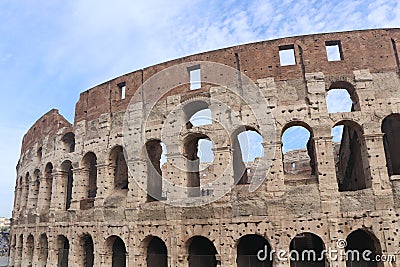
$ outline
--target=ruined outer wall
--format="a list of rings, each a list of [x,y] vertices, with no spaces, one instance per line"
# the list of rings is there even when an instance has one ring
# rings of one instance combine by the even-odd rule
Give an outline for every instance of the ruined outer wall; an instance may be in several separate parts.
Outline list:
[[[128,266],[145,266],[147,240],[149,236],[159,236],[168,247],[169,266],[187,266],[188,243],[191,237],[199,235],[207,237],[215,245],[221,266],[235,266],[237,242],[245,234],[258,234],[266,238],[273,249],[288,249],[291,240],[300,232],[311,232],[319,236],[327,247],[334,247],[337,239],[346,237],[357,228],[365,229],[377,237],[383,253],[399,255],[400,240],[397,232],[399,228],[400,185],[396,177],[388,177],[380,123],[387,115],[400,112],[400,86],[398,57],[400,42],[400,29],[387,29],[321,34],[286,38],[232,47],[186,57],[149,67],[111,80],[82,93],[76,106],[74,128],[58,116],[44,116],[47,124],[39,119],[24,138],[20,161],[18,165],[12,232],[11,266],[26,266],[32,261],[36,264],[39,260],[39,236],[45,232],[48,240],[47,266],[56,266],[58,254],[57,236],[62,234],[69,239],[71,252],[69,259],[70,266],[83,266],[81,237],[85,232],[92,236],[95,248],[95,266],[110,266],[110,248],[107,241],[110,236],[119,236],[126,244]],[[146,194],[136,184],[133,177],[129,177],[129,190],[116,192],[113,187],[110,153],[115,146],[122,145],[122,120],[130,99],[143,82],[159,71],[177,64],[191,61],[211,61],[225,64],[241,71],[253,80],[267,99],[275,119],[277,141],[271,141],[269,136],[264,136],[264,151],[276,150],[274,163],[264,183],[256,192],[250,193],[245,185],[238,186],[221,200],[202,207],[186,208],[167,206],[159,202],[146,202]],[[365,171],[371,182],[367,189],[339,193],[336,176],[330,128],[343,121],[355,123],[361,127],[365,146],[362,152]],[[317,175],[292,178],[284,174],[280,138],[282,131],[291,125],[304,125],[311,130],[315,148]],[[328,114],[325,99],[329,88],[335,88],[340,84],[357,93],[360,111]],[[190,95],[201,98],[208,94],[228,103],[230,95],[208,85],[193,92],[183,85],[167,95],[160,109],[160,118]],[[87,151],[97,155],[97,195],[92,208],[83,211],[78,203],[86,198],[82,184],[86,183],[82,160]],[[36,191],[33,174],[38,168],[41,178],[45,176],[45,167],[50,162],[53,167],[50,205],[48,213],[39,213],[38,201],[44,202],[43,189]],[[64,161],[72,162],[74,178],[71,207],[67,210],[63,209],[63,199],[66,195],[63,166]],[[340,61],[326,61],[325,41],[340,41],[344,58]],[[297,64],[289,66],[279,66],[279,46],[293,45]],[[67,152],[61,138],[70,130],[75,134],[75,151]],[[153,130],[163,125],[154,119],[149,136],[156,138],[161,136]],[[126,99],[121,99],[118,86],[121,82],[126,84]],[[34,238],[34,252],[31,256],[27,238],[30,233]],[[145,88],[143,93],[156,95],[155,88]],[[344,262],[328,262],[329,266],[344,266]],[[241,118],[253,127],[257,127],[257,122]],[[42,150],[41,159],[34,158],[40,146]],[[21,182],[26,177],[31,177],[28,185]],[[290,266],[286,261],[274,266]],[[33,133],[35,128],[40,130],[41,134]],[[213,124],[207,131],[213,132]]]

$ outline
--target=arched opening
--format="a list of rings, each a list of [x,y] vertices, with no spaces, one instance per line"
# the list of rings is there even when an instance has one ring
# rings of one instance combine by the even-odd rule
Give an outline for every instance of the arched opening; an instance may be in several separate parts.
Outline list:
[[[201,236],[197,236],[190,239],[189,242],[188,252],[189,256],[188,257],[189,267],[203,267],[205,266],[210,267],[217,266],[217,261],[216,256],[217,252],[215,247],[213,243],[208,239]]]
[[[147,200],[148,202],[161,200],[165,198],[163,194],[162,185],[163,187],[162,180],[162,163],[163,165],[162,159],[165,158],[166,152],[166,148],[164,144],[159,140],[148,140],[145,147],[146,151],[145,155],[147,162]]]
[[[188,128],[202,126],[207,125],[211,125],[212,123],[212,114],[210,109],[208,108],[204,109],[202,109],[198,111],[191,116],[187,125],[188,125]]]
[[[73,178],[72,165],[70,161],[69,160],[62,162],[61,168],[64,177],[63,182],[65,186],[65,209],[67,210],[70,208],[72,196]]]
[[[212,116],[211,111],[209,108],[209,104],[204,101],[198,100],[197,101],[193,101],[186,104],[183,108],[184,115],[184,119],[186,123],[186,128],[189,129],[193,127],[194,126],[200,126],[205,125],[212,124]]]
[[[400,140],[398,137],[400,133],[400,114],[396,113],[397,114],[392,114],[388,116],[383,120],[382,125],[382,133],[384,134],[383,138],[386,160],[386,164],[389,176],[396,175],[400,175]]]
[[[108,242],[111,249],[112,254],[111,261],[111,266],[114,267],[125,267],[126,265],[126,253],[127,253],[126,249],[125,244],[122,239],[116,236],[113,236],[108,238]]]
[[[232,136],[231,142],[232,142],[233,167],[234,179],[235,184],[249,184],[253,175],[258,162],[258,158],[264,157],[264,151],[262,143],[263,141],[262,136],[253,128],[244,126],[237,130],[236,130]]]
[[[40,172],[37,168],[34,172],[33,192],[32,197],[32,208],[35,209],[38,205],[38,201],[40,186]]]
[[[61,140],[63,143],[63,149],[68,153],[74,152],[75,150],[75,137],[74,133],[70,132],[64,135]]]
[[[383,266],[382,262],[377,262],[371,259],[375,259],[377,255],[381,255],[382,253],[380,244],[378,239],[372,234],[366,231],[360,229],[350,233],[346,239],[347,243],[346,250],[346,266],[350,267],[357,266],[370,267],[374,267]],[[368,257],[368,258],[363,257],[363,253]]]
[[[113,177],[114,183],[114,189],[128,189],[128,169],[123,151],[123,150],[122,146],[116,146],[111,151],[109,159],[111,171],[111,176]]]
[[[81,246],[82,244],[83,253],[82,258],[83,262],[82,262],[84,267],[90,267],[94,266],[94,246],[92,237],[88,234],[84,234],[81,238]]]
[[[237,267],[249,267],[247,266],[256,267],[272,267],[273,257],[272,249],[268,242],[264,237],[257,235],[253,234],[249,234],[242,237],[239,241],[237,248]],[[263,253],[259,253],[260,250]]]
[[[30,234],[27,239],[26,248],[26,254],[27,266],[32,266],[33,262],[34,245],[34,238],[32,234]]]
[[[92,208],[94,205],[94,200],[96,196],[97,190],[97,159],[96,155],[92,152],[87,152],[83,158],[82,163],[82,170],[85,177],[83,181],[86,185],[86,199],[83,199],[80,204],[80,208],[84,210],[87,209]]]
[[[16,245],[16,257],[19,261],[20,260],[22,259],[23,249],[23,234],[20,234],[18,242]]]
[[[42,147],[39,147],[37,151],[37,155],[36,153],[38,160],[39,164],[40,163],[42,159]]]
[[[39,247],[40,245],[39,252],[38,260],[39,262],[39,266],[46,266],[47,262],[48,254],[48,240],[46,234],[42,233],[39,240]]]
[[[201,180],[207,180],[207,169],[210,164],[214,161],[214,154],[212,150],[212,142],[207,135],[201,134],[195,133],[197,134],[191,134],[184,140],[183,154],[187,160],[187,164],[186,164],[188,195],[190,197],[195,197],[200,196],[200,192],[203,195],[212,195],[213,192],[208,189],[208,190],[201,186]]]
[[[343,121],[337,124],[336,124],[332,131],[334,150],[335,165],[339,189],[339,191],[352,191],[359,190],[371,187],[371,181],[368,169],[369,164],[367,157],[362,155],[367,155],[367,150],[361,127],[353,121]]]
[[[290,175],[316,175],[316,161],[315,146],[313,138],[313,134],[311,128],[307,124],[300,122],[296,122],[288,125],[284,127],[282,135],[282,143],[283,165],[283,169],[285,174]]]
[[[58,262],[58,267],[68,267],[68,263],[69,251],[70,246],[69,241],[65,236],[61,235],[57,237]]]
[[[146,260],[147,264],[148,267],[167,267],[168,265],[168,257],[167,248],[164,242],[164,241],[157,237],[152,237],[147,247],[147,256]]]
[[[50,207],[51,201],[52,190],[53,176],[53,166],[50,162],[46,164],[45,171],[45,178],[44,180],[45,184],[43,187],[45,191],[43,195],[44,199],[44,203],[43,201],[44,206],[40,208],[44,211],[47,212]]]
[[[347,82],[343,81],[338,81],[331,84],[328,91],[326,99],[327,107],[329,113],[343,112],[360,111],[360,105],[357,93],[353,85]]]
[[[308,267],[312,266],[319,267],[324,267],[326,264],[326,260],[324,252],[324,244],[321,238],[314,234],[310,233],[302,233],[295,236],[292,240],[290,244],[290,266],[297,267]]]
[[[353,108],[353,103],[351,99],[350,95],[346,89],[333,89],[328,91],[326,99],[328,113],[347,112],[351,112]]]

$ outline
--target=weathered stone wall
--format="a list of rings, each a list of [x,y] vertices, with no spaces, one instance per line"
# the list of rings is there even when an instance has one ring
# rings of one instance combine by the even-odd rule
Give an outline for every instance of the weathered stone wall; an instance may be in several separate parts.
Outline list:
[[[400,90],[399,65],[400,29],[385,29],[299,36],[237,46],[186,57],[153,66],[118,77],[82,93],[76,107],[73,127],[54,110],[40,118],[24,137],[20,160],[18,164],[12,227],[10,266],[53,266],[57,266],[63,251],[69,251],[68,266],[85,266],[88,252],[84,245],[89,234],[93,243],[94,266],[110,266],[114,256],[125,254],[127,266],[145,266],[149,248],[154,236],[160,238],[166,245],[168,266],[188,266],[191,246],[199,235],[206,238],[215,246],[217,264],[221,266],[236,266],[238,245],[242,237],[255,234],[263,237],[274,250],[288,250],[293,239],[300,233],[312,233],[321,239],[325,248],[336,248],[337,239],[345,239],[356,230],[361,229],[374,239],[381,253],[400,256],[400,196],[399,173],[389,176],[382,129],[382,121],[392,114],[400,113]],[[177,207],[148,197],[135,181],[147,180],[149,173],[144,155],[135,155],[137,159],[127,178],[128,187],[114,185],[116,173],[127,173],[120,167],[121,161],[112,151],[123,145],[123,118],[131,98],[142,84],[154,74],[173,65],[193,61],[211,61],[225,64],[241,71],[253,80],[267,100],[274,118],[276,139],[261,132],[265,156],[275,152],[272,166],[263,184],[254,192],[249,192],[249,185],[245,183],[236,185],[231,192],[214,202],[198,207]],[[158,102],[156,110],[147,125],[145,140],[161,140],[160,130],[168,113],[178,104],[187,103],[194,99],[207,103],[216,98],[233,109],[243,110],[238,119],[251,128],[260,131],[260,122],[251,116],[245,116],[248,106],[223,89],[208,85],[191,92],[186,84],[171,91]],[[359,161],[364,182],[363,187],[352,190],[339,191],[335,162],[338,151],[334,152],[331,134],[332,127],[340,124],[351,127],[358,133]],[[285,174],[280,137],[286,128],[297,125],[306,127],[311,132],[314,174],[303,173]],[[219,125],[215,124],[185,129],[179,139],[198,132],[211,138],[214,145],[215,158],[211,168],[213,174],[220,172],[220,164],[225,164],[232,159],[232,144]],[[325,99],[328,91],[336,88],[346,88],[357,102],[358,108],[352,112],[328,113]],[[166,167],[161,168],[164,175],[179,182],[186,181],[187,175],[179,171],[172,173],[172,160],[177,159],[174,148],[168,148]],[[325,42],[340,41],[343,59],[339,61],[327,61]],[[279,47],[294,47],[296,64],[287,66],[279,66]],[[85,162],[84,157],[90,152],[95,154],[95,169]],[[142,94],[157,97],[157,88],[143,88]],[[113,252],[120,239],[124,242],[126,251]],[[343,261],[328,261],[326,266],[346,266]],[[212,116],[225,113],[211,103]],[[289,266],[290,262],[281,262],[275,259],[273,266]],[[185,121],[177,120],[176,125],[179,129],[184,128]],[[121,88],[124,84],[127,98],[121,99]],[[74,136],[73,145],[66,136],[69,132]],[[87,190],[93,191],[95,183],[96,197],[91,196]],[[193,197],[200,201],[208,195]]]

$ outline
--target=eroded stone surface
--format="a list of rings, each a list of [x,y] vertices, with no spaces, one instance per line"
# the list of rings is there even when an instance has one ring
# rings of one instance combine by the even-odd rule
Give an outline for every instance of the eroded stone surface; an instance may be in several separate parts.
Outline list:
[[[336,248],[337,239],[345,239],[357,229],[362,229],[374,237],[382,253],[400,256],[400,209],[400,183],[397,177],[399,150],[385,154],[385,142],[394,142],[388,147],[397,148],[398,144],[391,136],[399,136],[398,118],[392,116],[390,131],[382,132],[382,125],[389,116],[400,112],[399,61],[400,33],[399,29],[387,29],[313,35],[287,38],[238,46],[181,58],[127,74],[104,83],[82,93],[76,107],[74,125],[70,124],[54,109],[37,121],[24,137],[17,172],[11,241],[10,266],[56,266],[59,261],[68,262],[69,266],[86,266],[93,262],[95,266],[111,266],[114,246],[114,261],[121,261],[115,255],[126,257],[126,266],[146,266],[149,251],[164,242],[167,253],[168,266],[188,266],[188,257],[196,243],[203,244],[196,236],[206,237],[215,248],[215,262],[221,266],[236,266],[238,243],[244,236],[256,234],[266,239],[273,250],[289,249],[291,241],[300,233],[311,233],[317,235],[326,247]],[[179,147],[168,147],[166,164],[162,168],[148,169],[151,162],[142,155],[131,155],[129,165],[132,171],[128,176],[121,155],[114,151],[122,151],[123,118],[131,98],[145,80],[161,70],[180,63],[200,60],[217,62],[239,69],[257,84],[268,103],[268,107],[257,107],[257,113],[272,111],[276,133],[262,133],[264,155],[274,155],[271,169],[261,186],[254,192],[249,192],[248,179],[256,179],[253,172],[255,163],[243,165],[249,178],[235,177],[234,166],[226,174],[228,183],[239,182],[231,192],[214,202],[198,207],[178,207],[158,201],[174,194],[173,187],[161,187],[156,177],[160,171],[164,178],[176,183],[189,184],[200,187],[188,201],[202,201],[219,190],[207,186],[235,156],[233,140],[217,123],[193,128],[177,113],[168,122],[182,130],[180,135],[170,137],[180,140]],[[259,130],[259,121],[253,116],[248,105],[224,88],[207,85],[196,91],[190,91],[187,85],[177,87],[159,101],[146,124],[146,137],[130,136],[133,146],[142,148],[147,140],[162,140],[161,134],[165,118],[178,105],[200,101],[210,108],[214,119],[232,114],[250,129]],[[202,180],[175,168],[173,164],[181,160],[180,155],[196,157],[194,147],[185,146],[185,137],[200,133],[212,140],[215,157]],[[284,164],[281,146],[281,134],[287,127],[296,125],[307,127],[312,133],[310,151],[294,152],[291,159],[298,158],[303,168],[299,171],[290,171]],[[328,90],[343,87],[352,95],[355,110],[351,112],[328,114],[325,100]],[[279,46],[293,45],[297,64],[289,66],[279,66]],[[326,59],[325,42],[340,41],[344,60],[331,62]],[[348,136],[342,139],[342,148],[334,148],[331,136],[331,127],[343,123]],[[160,143],[150,145],[155,166],[159,160]],[[144,88],[142,93],[157,97],[157,88]],[[146,186],[156,189],[150,197],[141,188]],[[344,262],[328,261],[327,266],[345,266]],[[144,105],[138,101],[134,111],[140,114]],[[289,262],[274,261],[274,266],[289,266]],[[121,99],[121,85],[126,87],[126,99]],[[231,109],[222,108],[213,102],[217,99]],[[345,168],[344,176],[337,175],[337,168]],[[85,157],[90,151],[94,156],[89,160]],[[345,169],[351,163],[354,169]],[[228,186],[222,183],[218,187]],[[342,157],[341,163],[336,159]]]

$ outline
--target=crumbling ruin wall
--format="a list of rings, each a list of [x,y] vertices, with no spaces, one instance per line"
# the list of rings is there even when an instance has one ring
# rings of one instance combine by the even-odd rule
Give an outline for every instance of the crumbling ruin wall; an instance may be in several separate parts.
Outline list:
[[[382,253],[400,256],[400,209],[400,173],[389,173],[387,165],[398,164],[399,150],[385,154],[383,122],[388,116],[400,113],[400,68],[399,61],[400,29],[385,29],[322,34],[292,37],[237,46],[190,56],[159,64],[118,77],[82,93],[76,105],[74,125],[69,124],[56,110],[52,110],[36,122],[24,137],[20,159],[18,163],[12,226],[10,266],[68,266],[111,266],[113,262],[119,266],[151,266],[151,262],[161,262],[169,266],[196,266],[194,262],[204,260],[211,266],[239,266],[245,257],[254,257],[254,252],[242,250],[241,241],[257,244],[255,236],[262,237],[272,250],[287,250],[293,245],[292,240],[304,236],[310,240],[320,240],[325,248],[337,248],[336,240],[349,238],[357,229],[367,233],[375,243],[375,249]],[[134,170],[126,171],[127,162],[121,158],[124,114],[132,97],[144,82],[153,75],[171,66],[191,61],[209,61],[221,63],[236,69],[249,77],[256,83],[266,100],[273,115],[276,132],[272,135],[260,133],[263,139],[264,156],[276,151],[272,166],[262,185],[254,192],[249,192],[249,184],[237,184],[229,193],[217,201],[198,207],[178,207],[160,202],[165,195],[157,191],[158,197],[149,197],[136,182],[138,177],[158,176],[146,169],[148,163],[139,154]],[[229,107],[243,111],[239,119],[252,129],[259,130],[259,122],[245,112],[249,108],[224,89],[206,85],[197,90],[190,90],[188,85],[182,85],[171,91],[158,102],[156,110],[147,125],[145,141],[160,140],[165,116],[179,104],[191,103],[193,99],[209,104],[211,99],[218,99]],[[334,151],[331,130],[336,124],[357,130],[360,168],[364,180],[362,187],[340,190],[335,165],[337,154],[347,154]],[[285,173],[280,137],[287,126],[304,126],[311,131],[314,160],[310,161],[315,172]],[[215,156],[211,174],[219,173],[221,165],[232,159],[231,138],[223,136],[221,127],[215,123],[200,127],[186,127],[184,121],[177,121],[175,125],[187,135],[193,134],[197,138],[207,136],[213,141]],[[328,91],[337,88],[347,89],[359,108],[351,112],[328,113],[325,99]],[[156,172],[179,181],[190,179],[183,173],[172,173],[171,161],[176,155],[168,149],[166,166]],[[279,50],[294,50],[295,63],[281,67]],[[334,44],[340,48],[340,60],[328,62],[325,47]],[[141,94],[157,97],[157,88],[142,88]],[[346,266],[343,261],[327,260],[326,266]],[[280,262],[275,258],[272,266],[289,266],[289,261]],[[160,150],[158,146],[153,149],[156,159],[152,164],[157,164]],[[176,136],[182,140],[180,151],[185,151],[183,136]],[[207,194],[197,194],[194,198],[208,198]],[[218,109],[210,104],[213,117]],[[393,143],[391,148],[397,148],[399,143]],[[150,184],[157,185],[158,181],[152,180]],[[394,155],[397,159],[387,163]]]

